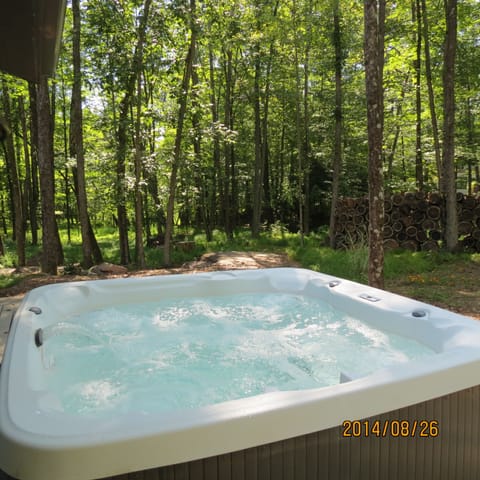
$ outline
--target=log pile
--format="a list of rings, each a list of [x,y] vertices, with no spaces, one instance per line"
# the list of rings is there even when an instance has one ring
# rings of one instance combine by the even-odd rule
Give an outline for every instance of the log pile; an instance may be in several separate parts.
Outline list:
[[[422,250],[426,251],[439,249],[442,243],[445,218],[445,201],[441,194],[434,192],[428,194],[423,192],[395,193],[385,198],[384,244],[386,249],[404,248],[414,251]],[[367,244],[368,216],[368,197],[359,198],[343,198],[339,200],[336,216],[335,242],[336,248],[347,248],[362,243]],[[457,193],[457,206],[459,226],[459,244],[465,251],[480,252],[480,198]]]

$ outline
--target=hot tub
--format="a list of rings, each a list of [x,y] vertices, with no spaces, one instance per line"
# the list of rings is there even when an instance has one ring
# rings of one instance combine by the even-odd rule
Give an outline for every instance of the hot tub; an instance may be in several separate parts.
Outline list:
[[[344,280],[302,269],[282,268],[65,283],[38,288],[26,296],[13,320],[0,373],[0,467],[6,477],[30,480],[58,479],[133,478],[245,479],[380,478],[472,478],[479,476],[480,325],[474,320],[422,303]],[[323,355],[330,349],[330,331],[338,329],[340,343],[357,334],[342,330],[346,323],[359,327],[361,341],[358,347],[345,344],[354,353],[348,361]],[[154,345],[147,361],[131,374],[124,369],[137,364],[144,347],[135,342],[143,336]],[[383,361],[374,349],[385,344],[401,345]],[[148,327],[130,314],[150,305]],[[122,314],[126,319],[120,335],[109,330]],[[190,378],[180,363],[190,364],[192,358],[198,359]],[[129,388],[140,379],[147,379],[138,392],[132,395]],[[239,320],[249,323],[251,314],[257,317],[251,333]],[[229,350],[241,352],[239,359],[228,362]],[[298,305],[310,305],[308,322]],[[205,325],[205,304],[214,323]],[[242,340],[232,340],[231,329],[240,331]],[[197,394],[181,389],[195,383]],[[225,343],[227,353],[219,354],[218,343]],[[206,365],[212,365],[214,374],[205,376]],[[231,301],[238,301],[240,310],[231,310]],[[233,366],[245,366],[246,371],[229,370]],[[81,349],[86,350],[86,357],[76,360]],[[168,357],[173,348],[181,357]],[[281,315],[288,304],[288,319]],[[287,351],[285,360],[278,354]],[[251,378],[257,369],[259,378]]]

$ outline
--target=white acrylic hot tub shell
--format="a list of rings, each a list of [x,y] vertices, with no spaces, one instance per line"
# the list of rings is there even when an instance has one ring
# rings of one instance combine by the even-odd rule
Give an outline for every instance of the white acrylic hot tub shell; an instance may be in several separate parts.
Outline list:
[[[30,480],[60,479],[65,480],[96,478],[177,463],[238,450],[340,425],[347,419],[360,419],[431,399],[479,384],[480,361],[480,325],[473,320],[438,308],[345,280],[335,285],[333,277],[306,270],[285,268],[95,281],[52,285],[36,289],[26,296],[13,321],[0,374],[0,468],[15,478]],[[431,357],[383,369],[371,375],[334,386],[303,391],[275,392],[190,410],[149,415],[133,412],[117,412],[113,415],[82,416],[63,413],[54,395],[45,390],[39,353],[34,341],[35,331],[79,313],[114,304],[153,301],[165,298],[276,291],[311,295],[325,300],[333,306],[386,330],[413,338],[429,346],[438,353]],[[41,307],[42,313],[38,315],[28,310],[31,306]],[[416,310],[426,314],[419,319],[411,314]]]

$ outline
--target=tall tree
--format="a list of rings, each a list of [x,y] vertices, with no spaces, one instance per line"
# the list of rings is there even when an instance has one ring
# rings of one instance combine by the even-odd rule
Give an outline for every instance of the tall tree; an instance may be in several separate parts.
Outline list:
[[[119,235],[120,253],[120,263],[127,264],[131,261],[128,236],[127,180],[126,176],[127,170],[127,155],[129,143],[129,136],[130,118],[138,77],[136,68],[139,62],[140,55],[142,54],[148,15],[151,0],[145,0],[144,5],[143,14],[136,33],[136,42],[133,48],[133,56],[129,57],[125,63],[125,59],[117,59],[123,66],[125,70],[117,72],[122,80],[123,96],[120,102],[118,120],[116,123],[116,191],[117,213],[117,222]],[[122,12],[120,18],[121,21],[125,21],[125,17],[128,13]],[[114,18],[119,18],[116,6]],[[137,243],[141,235],[136,235]],[[112,87],[112,95],[116,92]],[[120,31],[115,33],[120,35]]]
[[[223,181],[223,187],[221,191],[221,201],[224,213],[224,226],[226,234],[229,239],[233,239],[234,223],[234,194],[233,187],[235,180],[235,144],[231,141],[225,141],[223,151],[224,158]],[[224,104],[224,126],[229,132],[233,132],[234,128],[234,113],[233,109],[235,84],[232,46],[228,45],[224,55],[225,84],[224,89],[225,93]]]
[[[295,31],[294,50],[295,88],[295,119],[296,137],[297,165],[297,186],[298,216],[299,230],[302,244],[303,246],[305,231],[305,203],[306,157],[305,131],[307,129],[303,99],[305,84],[305,80],[308,70],[308,39],[302,43],[302,36],[301,34],[304,30],[303,19],[300,12],[300,6],[296,0],[293,0],[291,14]],[[303,50],[302,47],[305,47],[305,57],[302,57]],[[304,75],[302,83],[302,68]]]
[[[441,163],[441,152],[438,123],[436,111],[434,90],[433,85],[433,79],[431,62],[429,22],[428,21],[426,0],[421,0],[421,14],[423,21],[423,33],[425,56],[425,71],[428,93],[430,115],[432,126],[432,132],[435,155],[435,163],[437,172],[437,176],[439,180],[437,186],[439,186],[442,173]]]
[[[260,112],[261,108],[260,87],[261,65],[260,54],[260,47],[257,43],[255,51],[254,86],[254,92],[253,96],[254,102],[254,168],[253,191],[253,199],[252,234],[253,238],[259,238],[260,226],[262,207],[262,192],[264,163],[262,153],[261,116]]]
[[[368,150],[369,210],[369,229],[368,233],[369,247],[368,281],[370,285],[379,288],[384,288],[384,259],[383,236],[384,210],[383,145],[384,105],[383,80],[384,54],[385,16],[385,0],[364,0],[364,47],[367,113]]]
[[[72,0],[73,26],[73,81],[71,103],[71,123],[70,150],[70,154],[76,158],[76,166],[74,170],[76,185],[75,191],[82,238],[82,249],[83,259],[82,263],[85,268],[91,267],[96,262],[101,264],[102,258],[98,256],[98,245],[95,249],[96,240],[89,219],[86,188],[84,146],[83,131],[83,120],[82,97],[81,88],[82,88],[80,27],[81,29],[80,0]]]
[[[342,72],[343,66],[342,37],[340,15],[340,4],[339,0],[333,0],[333,18],[334,24],[333,39],[335,54],[335,123],[334,146],[332,166],[332,182],[331,205],[329,232],[329,239],[331,248],[335,248],[335,222],[339,193],[340,176],[342,165],[342,138],[343,122],[342,99]]]
[[[145,0],[143,14],[141,17],[138,32],[138,39],[134,61],[134,70],[137,80],[137,98],[135,128],[135,159],[134,163],[135,179],[135,246],[136,262],[141,268],[145,268],[145,256],[143,242],[143,205],[142,182],[144,147],[144,142],[141,131],[142,121],[142,80],[144,48],[146,30],[151,2],[151,0]]]
[[[190,27],[191,33],[190,38],[190,42],[185,62],[183,77],[180,88],[178,100],[178,113],[171,173],[169,181],[169,192],[167,208],[164,248],[164,264],[167,266],[171,265],[171,252],[174,212],[177,184],[177,176],[181,165],[183,129],[187,105],[188,96],[195,54],[195,50],[197,31],[195,11],[195,0],[190,0]]]
[[[417,190],[422,191],[424,187],[423,156],[422,141],[422,105],[421,84],[422,42],[422,20],[420,0],[415,0],[415,5],[412,5],[412,16],[414,20],[416,20],[415,30],[416,42],[416,57],[414,62],[416,75],[415,78],[416,102],[416,139],[415,172]]]
[[[47,77],[42,76],[37,88],[37,120],[38,130],[37,145],[40,182],[42,221],[42,255],[41,266],[42,272],[54,275],[57,275],[57,266],[63,262],[63,252],[59,237],[58,228],[55,215],[55,194],[52,121],[48,83]]]
[[[456,196],[455,157],[455,63],[457,40],[457,0],[445,0],[445,9],[446,25],[444,51],[443,78],[443,93],[444,97],[443,106],[444,113],[443,128],[443,141],[442,174],[441,183],[443,192],[446,198],[445,236],[446,248],[450,251],[456,250],[458,245],[458,220]]]
[[[4,150],[11,189],[14,219],[14,234],[16,246],[18,266],[25,266],[25,229],[24,222],[23,201],[17,164],[16,154],[14,146],[13,135],[7,135],[4,144]],[[11,118],[11,110],[9,89],[6,79],[2,77],[3,103],[3,109],[7,118]]]
[[[254,108],[254,165],[252,219],[252,236],[258,238],[260,231],[260,224],[264,210],[268,220],[272,221],[271,214],[271,203],[269,169],[269,137],[268,126],[271,89],[271,80],[272,62],[274,57],[275,45],[274,39],[271,39],[267,56],[262,51],[261,37],[259,37],[254,47],[254,88],[253,92]],[[257,19],[256,27],[258,32],[264,32],[268,27],[268,23],[273,22],[277,16],[279,1],[273,3],[271,14],[268,8],[263,12],[257,4],[255,12]],[[265,17],[267,18],[267,22],[261,20]],[[269,7],[267,3],[264,7]],[[262,84],[262,76],[264,79]]]
[[[120,104],[120,111],[117,129],[116,166],[116,190],[117,212],[117,224],[119,233],[120,263],[124,265],[130,263],[130,254],[128,236],[127,194],[126,193],[126,162],[128,134],[128,122],[130,106],[134,88],[135,76],[132,75],[125,94]]]
[[[37,237],[37,221],[36,202],[34,202],[35,191],[35,185],[37,181],[37,178],[33,179],[33,170],[32,166],[34,163],[33,155],[30,155],[34,148],[31,148],[31,138],[28,131],[27,118],[23,94],[18,97],[18,104],[22,135],[24,155],[25,167],[24,196],[24,201],[23,205],[24,211],[24,221],[29,220],[32,238],[32,244],[36,245]]]
[[[32,237],[32,245],[38,245],[38,229],[37,212],[39,200],[38,157],[38,117],[37,108],[38,104],[37,99],[37,89],[35,84],[30,81],[28,86],[29,94],[29,112],[31,120],[30,125],[31,149],[31,196],[29,196],[29,207],[30,225]]]
[[[212,161],[213,165],[211,182],[210,203],[211,212],[210,214],[212,226],[216,225],[218,216],[217,211],[217,190],[220,190],[219,198],[223,198],[223,192],[222,184],[217,181],[221,178],[220,171],[220,161],[221,157],[219,133],[217,128],[219,121],[217,102],[215,74],[213,48],[209,44],[209,77],[210,99],[210,104],[212,124],[214,128],[213,135],[213,140]],[[207,230],[207,241],[212,241],[212,228],[208,227]]]

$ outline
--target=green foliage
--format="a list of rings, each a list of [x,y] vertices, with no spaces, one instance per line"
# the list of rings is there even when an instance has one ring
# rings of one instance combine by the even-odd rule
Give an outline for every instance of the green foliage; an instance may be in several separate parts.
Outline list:
[[[8,288],[13,286],[19,283],[22,279],[22,277],[20,276],[6,275],[0,274],[0,290],[4,288]]]
[[[300,263],[303,267],[324,273],[359,282],[365,283],[367,279],[367,270],[366,270],[368,255],[367,249],[363,246],[359,247],[353,247],[345,251],[337,250],[333,250],[325,246],[325,237],[310,236],[303,247],[299,245],[288,249],[293,258]]]
[[[221,251],[256,251],[285,253],[302,267],[339,277],[366,283],[366,265],[368,253],[365,245],[344,250],[333,250],[326,246],[326,233],[322,231],[304,237],[303,245],[299,235],[289,233],[282,224],[277,223],[263,230],[259,238],[252,239],[249,229],[239,229],[234,232],[234,238],[230,241],[222,230],[213,231],[213,240],[208,242],[204,233],[198,233],[190,229],[183,229],[184,238],[195,241],[194,249],[186,252],[175,248],[172,257],[173,265],[178,268],[185,263],[200,258],[203,253]],[[387,289],[417,299],[449,308],[460,310],[464,308],[461,294],[451,295],[461,287],[461,291],[475,299],[478,292],[478,278],[468,272],[476,272],[480,263],[480,254],[453,254],[445,252],[413,252],[404,250],[388,251],[385,260],[385,274]],[[107,261],[114,263],[119,262],[118,233],[112,227],[98,229],[96,234]],[[81,240],[78,232],[71,232],[71,243],[67,245],[66,231],[61,229],[61,236],[65,247],[66,259],[65,264],[66,272],[76,273],[76,268],[70,268],[81,260]],[[161,248],[146,248],[147,268],[161,268],[163,263],[163,252]],[[5,243],[7,251],[5,257],[0,257],[0,268],[15,266],[16,258],[14,254],[15,246],[8,238]],[[24,278],[24,274],[0,274],[0,289],[13,286]],[[27,247],[27,258],[31,261],[38,257],[39,247]]]
[[[335,56],[333,32],[333,1],[290,0],[256,2],[252,0],[197,1],[195,76],[189,97],[176,204],[176,230],[191,227],[217,229],[211,242],[197,233],[199,249],[190,254],[174,250],[173,259],[177,264],[210,249],[289,249],[292,255],[319,270],[339,271],[358,280],[365,280],[365,246],[342,253],[329,253],[320,237],[307,238],[304,246],[281,225],[294,231],[298,226],[300,193],[310,207],[315,229],[328,217],[335,117]],[[143,153],[141,183],[145,210],[144,227],[149,234],[164,226],[179,96],[190,31],[188,2],[153,0],[147,26],[144,56],[139,75],[140,94],[130,87],[135,67],[133,62],[144,1],[86,0],[82,4],[82,29],[83,123],[89,213],[106,261],[119,262],[115,229],[118,184],[126,186],[125,202],[131,231],[134,224],[134,120],[137,105],[141,105],[140,140]],[[433,189],[437,182],[432,126],[425,75],[425,52],[422,48],[421,85],[415,85],[416,23],[412,15],[412,2],[388,2],[386,27],[385,98],[385,169],[387,173],[387,189],[394,191],[415,189],[416,121],[415,93],[420,87],[422,102],[422,152],[425,164],[427,189]],[[367,191],[367,152],[362,3],[352,0],[339,2],[343,100],[343,163],[339,194],[356,198]],[[478,53],[480,30],[480,1],[466,0],[458,4],[458,47],[456,80],[457,138],[457,168],[465,189],[467,174],[478,168],[480,65]],[[68,217],[74,226],[78,223],[74,190],[74,165],[68,145],[72,83],[72,13],[67,9],[64,38],[55,81],[50,87],[55,103],[55,166],[57,219],[64,225]],[[272,225],[254,241],[239,226],[251,223],[253,180],[255,176],[255,82],[258,82],[262,148],[266,154],[262,218]],[[445,21],[441,2],[427,2],[428,35],[432,59],[433,91],[440,126],[442,118],[442,70]],[[29,117],[29,92],[27,82],[6,76],[13,110],[8,120],[16,140],[20,182],[26,185],[30,158],[25,158],[34,141],[27,132],[27,149],[22,147],[20,98]],[[0,214],[5,228],[12,229],[10,190],[4,155],[0,148]],[[124,101],[127,105],[124,178],[117,178],[120,112]],[[67,263],[81,261],[80,239],[76,232],[70,244],[62,237]],[[386,276],[391,268],[408,268],[409,261],[387,255]],[[146,250],[148,264],[160,266],[162,262],[162,251]],[[4,264],[14,265],[16,261],[9,247]],[[234,241],[225,233],[229,213]],[[415,259],[427,269],[428,257],[421,254]],[[305,153],[303,169],[299,166],[300,154]],[[301,193],[298,184],[307,176]],[[130,245],[135,242],[130,230]]]
[[[17,262],[17,256],[14,249],[13,250],[7,247],[6,250],[5,255],[1,256],[0,257],[0,268],[12,268],[16,266]]]

